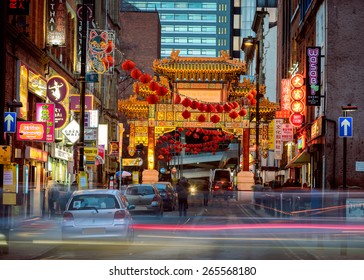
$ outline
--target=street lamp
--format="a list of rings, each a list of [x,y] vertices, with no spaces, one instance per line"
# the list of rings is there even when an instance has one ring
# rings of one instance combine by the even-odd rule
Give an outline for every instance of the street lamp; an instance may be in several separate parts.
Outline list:
[[[347,187],[346,184],[347,184],[346,180],[347,170],[347,136],[344,136],[343,139],[343,190],[345,191]],[[349,112],[353,112],[358,110],[358,108],[357,106],[353,106],[350,104],[349,104],[345,106],[341,106],[341,108],[343,112],[344,117],[347,117],[347,113]],[[340,123],[339,121],[339,125],[341,125]],[[340,126],[339,129],[340,131]]]
[[[88,180],[85,175],[84,164],[85,166],[84,157],[84,134],[85,112],[85,103],[86,81],[86,59],[87,53],[86,55],[87,31],[87,18],[88,14],[86,4],[87,0],[82,0],[82,21],[81,36],[82,34],[81,41],[81,68],[79,80],[80,84],[80,135],[78,144],[79,152],[79,161],[78,172],[79,177],[78,179],[79,183],[79,187],[88,187]]]
[[[256,64],[255,76],[256,86],[256,134],[255,157],[255,179],[258,179],[260,176],[260,167],[259,138],[260,116],[260,88],[259,90],[260,84],[260,41],[250,36],[243,39],[242,49],[246,55],[247,58],[252,58],[254,55],[254,46],[256,52],[255,56]]]

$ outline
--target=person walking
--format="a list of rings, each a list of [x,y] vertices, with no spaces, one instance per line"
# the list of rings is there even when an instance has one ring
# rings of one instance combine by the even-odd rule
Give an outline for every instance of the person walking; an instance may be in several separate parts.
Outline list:
[[[262,194],[264,186],[263,186],[262,182],[262,178],[260,177],[255,179],[255,183],[253,186],[253,192],[254,200],[255,204],[254,205],[256,210],[260,209],[262,201]]]
[[[178,196],[179,216],[181,217],[182,215],[185,216],[187,215],[188,203],[188,188],[189,184],[186,178],[185,177],[181,177],[178,183],[177,182],[176,191]]]
[[[207,179],[206,178],[203,184],[203,200],[204,206],[208,206],[209,194],[210,190],[209,189],[209,180]]]

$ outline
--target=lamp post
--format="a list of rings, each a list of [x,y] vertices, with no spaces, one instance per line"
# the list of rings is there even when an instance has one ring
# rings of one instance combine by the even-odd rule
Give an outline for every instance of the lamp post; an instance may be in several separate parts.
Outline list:
[[[347,187],[347,145],[347,137],[348,136],[344,135],[343,140],[343,191],[346,191]],[[344,116],[346,119],[348,111],[349,112],[353,112],[358,110],[358,108],[357,106],[353,106],[350,104],[341,107]],[[340,126],[344,125],[339,122],[339,126]],[[340,131],[340,127],[339,128]]]
[[[84,134],[85,112],[85,102],[86,80],[86,49],[87,27],[87,10],[86,1],[88,0],[82,0],[82,18],[81,41],[81,65],[79,81],[80,83],[80,135],[78,144],[79,152],[79,164],[78,168],[79,180],[79,187],[88,187],[88,182],[87,184],[88,179],[85,179],[84,166]]]
[[[250,57],[252,47],[255,47],[255,54],[256,64],[255,74],[256,106],[256,132],[255,139],[256,137],[255,154],[255,179],[260,178],[260,154],[259,150],[260,146],[259,139],[260,115],[260,41],[250,36],[243,39],[243,46],[242,50]]]

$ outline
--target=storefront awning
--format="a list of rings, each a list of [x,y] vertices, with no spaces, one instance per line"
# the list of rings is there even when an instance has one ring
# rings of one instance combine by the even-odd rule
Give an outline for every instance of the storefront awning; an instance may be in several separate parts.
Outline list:
[[[286,170],[288,168],[298,167],[302,166],[302,165],[310,162],[310,156],[306,149],[304,151],[295,156],[286,166]]]

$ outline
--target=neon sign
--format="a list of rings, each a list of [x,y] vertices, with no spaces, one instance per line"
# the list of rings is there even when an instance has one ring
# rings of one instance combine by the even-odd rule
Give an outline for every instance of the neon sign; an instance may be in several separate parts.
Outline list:
[[[291,86],[290,95],[291,100],[290,107],[291,114],[289,120],[292,125],[297,127],[301,126],[304,120],[305,106],[304,102],[305,94],[304,87],[303,89],[304,84],[304,80],[303,76],[299,74],[295,74],[291,79],[290,82]]]

